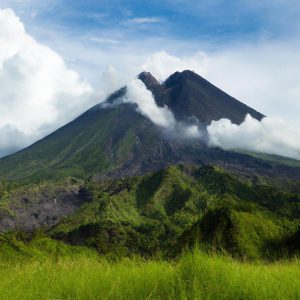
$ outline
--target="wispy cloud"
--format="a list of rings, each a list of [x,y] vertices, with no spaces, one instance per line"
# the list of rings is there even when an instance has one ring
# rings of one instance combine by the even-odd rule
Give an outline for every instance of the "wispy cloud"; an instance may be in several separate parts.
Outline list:
[[[33,18],[36,18],[38,15],[38,11],[37,10],[33,10],[30,15],[32,19]]]
[[[104,13],[87,13],[86,16],[87,17],[93,20],[101,22],[106,21],[110,16],[108,14]]]
[[[156,17],[144,17],[142,18],[133,18],[128,20],[123,23],[128,24],[138,24],[155,23],[159,23],[164,21],[164,19]]]
[[[98,36],[89,36],[89,39],[90,41],[102,44],[109,44],[116,45],[120,44],[120,41],[116,39],[109,38]]]

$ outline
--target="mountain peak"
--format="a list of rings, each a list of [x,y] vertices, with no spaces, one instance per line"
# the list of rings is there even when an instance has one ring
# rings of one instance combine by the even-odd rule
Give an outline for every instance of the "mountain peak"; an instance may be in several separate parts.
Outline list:
[[[142,72],[138,75],[139,79],[141,77],[150,77],[155,79],[153,75],[150,73],[152,72],[144,71]]]
[[[156,86],[159,86],[160,84],[154,76],[149,72],[143,71],[145,72],[141,72],[138,76],[138,80],[139,78],[145,85],[148,89],[150,89]]]
[[[180,71],[182,72],[178,71],[176,72],[172,75],[171,76],[175,75],[173,76],[188,77],[201,77],[198,74],[191,70],[185,69],[187,70]]]
[[[178,80],[191,79],[206,80],[193,71],[189,70],[185,70],[181,72],[177,71],[168,77],[164,83],[165,87],[169,85],[167,84]],[[143,71],[136,77],[139,79],[145,84],[147,88],[151,90],[154,87],[160,86],[161,85],[159,81],[149,72],[145,71]]]
[[[168,106],[178,121],[187,121],[191,118],[195,117],[203,124],[210,124],[212,120],[218,120],[222,118],[226,118],[230,120],[235,124],[239,124],[243,122],[246,115],[249,114],[260,121],[264,117],[263,115],[227,94],[193,71],[189,70],[185,70],[181,72],[176,72],[169,77],[165,82],[161,84],[148,72],[142,72],[138,77],[152,93],[159,107]]]
[[[178,71],[173,74],[165,81],[164,85],[167,87],[171,86],[176,85],[176,84],[186,80],[193,80],[199,82],[197,83],[202,83],[207,82],[205,79],[193,71],[189,70],[185,70],[181,72]]]
[[[138,79],[139,79],[143,82],[147,89],[151,91],[158,106],[163,106],[163,101],[162,97],[164,89],[163,85],[161,85],[155,77],[149,72],[144,71],[138,75]]]

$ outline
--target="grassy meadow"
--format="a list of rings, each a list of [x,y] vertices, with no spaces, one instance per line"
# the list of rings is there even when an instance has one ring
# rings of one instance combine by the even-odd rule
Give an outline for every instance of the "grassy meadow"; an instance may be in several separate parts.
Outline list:
[[[80,254],[67,257],[46,259],[2,262],[0,266],[0,291],[1,299],[113,299],[300,299],[300,262],[296,260],[289,262],[280,262],[272,264],[254,263],[244,263],[222,256],[205,254],[197,249],[181,256],[178,260],[171,261],[149,260],[144,260],[140,258],[125,258],[114,261],[110,261],[95,254],[85,255]]]

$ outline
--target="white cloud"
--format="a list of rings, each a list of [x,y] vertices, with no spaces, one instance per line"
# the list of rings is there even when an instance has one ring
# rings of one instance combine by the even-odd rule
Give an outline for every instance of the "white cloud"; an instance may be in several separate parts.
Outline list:
[[[107,38],[99,36],[91,35],[93,36],[89,36],[90,41],[102,44],[109,44],[116,45],[120,44],[120,41],[116,39]]]
[[[27,34],[21,21],[17,18],[12,10],[3,8],[0,12],[0,84],[1,88],[0,99],[0,132],[7,132],[7,128],[13,128],[14,131],[10,130],[13,137],[13,132],[18,133],[15,138],[5,139],[8,135],[1,135],[2,141],[0,147],[5,143],[5,148],[17,148],[33,141],[69,121],[92,104],[93,100],[92,96],[93,88],[87,83],[82,81],[76,72],[67,68],[62,58],[55,52],[48,47],[40,44],[28,34]],[[27,137],[22,139],[22,142],[18,141],[20,135]]]
[[[127,88],[127,96],[124,101],[132,102],[136,103],[142,113],[146,116],[154,123],[165,128],[173,128],[175,125],[175,120],[173,115],[171,111],[169,111],[167,107],[162,108],[157,106],[154,99],[152,94],[139,79],[135,79],[128,83]]]
[[[300,159],[300,135],[299,128],[292,127],[288,125],[282,120],[274,118],[266,117],[259,121],[253,118],[249,115],[247,115],[243,123],[239,125],[233,124],[227,119],[222,119],[218,121],[212,121],[211,125],[207,128],[209,136],[209,144],[212,146],[218,146],[224,149],[229,150],[239,149],[257,152],[275,154]]]
[[[184,57],[177,57],[169,54],[165,51],[161,51],[153,54],[148,57],[144,63],[140,66],[140,70],[146,71],[150,71],[158,80],[164,80],[172,74],[178,71],[182,71],[188,69],[193,70],[197,73],[202,74],[205,72],[205,66],[206,54],[202,52],[197,53],[193,55]]]
[[[28,137],[26,137],[24,133],[21,132],[12,126],[8,125],[5,126],[0,128],[0,157],[14,152],[19,149],[25,146],[28,142]]]
[[[213,121],[207,128],[208,138],[208,142],[210,146],[215,146],[220,147],[226,150],[247,150],[257,152],[275,154],[300,159],[300,133],[298,129],[290,126],[280,119],[266,117],[259,121],[249,115],[247,115],[243,123],[239,125],[233,124],[229,119],[222,119],[217,121]],[[205,140],[207,137],[205,133],[199,129],[197,125],[189,125],[176,121],[171,111],[166,107],[162,108],[157,106],[152,94],[139,79],[134,79],[127,86],[127,96],[124,101],[137,103],[140,112],[150,119],[154,123],[168,130],[171,135],[182,138],[195,138]]]
[[[112,64],[108,64],[102,75],[101,85],[102,89],[102,90],[105,94],[105,96],[107,96],[120,88],[125,84],[120,77],[119,73]]]
[[[149,35],[144,33],[142,39],[140,35],[116,26],[108,28],[93,28],[90,34],[79,30],[74,30],[69,26],[61,30],[60,24],[52,23],[35,22],[30,18],[27,22],[30,32],[58,51],[71,66],[77,70],[94,84],[98,84],[101,73],[107,64],[113,64],[128,80],[143,70],[142,66],[148,70],[154,69],[160,78],[165,78],[170,72],[184,67],[194,69],[213,83],[235,97],[265,114],[270,116],[281,117],[299,124],[300,105],[299,94],[300,45],[298,35],[284,35],[290,37],[294,36],[294,40],[288,39],[281,35],[272,40],[268,39],[274,35],[263,34],[254,37],[251,44],[252,36],[235,36],[242,42],[234,43],[232,39],[228,40],[221,39],[209,40],[210,36],[190,40],[172,36],[165,35],[169,28],[161,31],[156,30]],[[232,3],[233,10],[228,14],[256,12],[268,19],[276,27],[284,27],[291,33],[298,28],[298,15],[299,5],[296,0],[291,0],[291,5],[284,5],[287,1],[280,0],[276,1],[263,0],[261,1],[243,1],[243,6]],[[219,13],[224,13],[223,5],[216,5],[219,1],[196,4],[192,1],[175,0],[176,5],[170,6],[171,11],[184,11],[190,14],[196,15],[214,12],[213,16]],[[11,5],[16,9],[33,7],[42,12],[49,12],[49,5],[55,6],[60,1],[54,0],[49,1],[27,0],[2,0],[2,5]],[[90,40],[91,36],[101,37],[98,44]],[[100,40],[109,37],[107,45]],[[263,28],[267,31],[274,27]]]
[[[163,21],[161,18],[153,17],[145,17],[143,18],[136,18],[130,19],[126,21],[126,24],[140,24],[155,23],[159,23]]]

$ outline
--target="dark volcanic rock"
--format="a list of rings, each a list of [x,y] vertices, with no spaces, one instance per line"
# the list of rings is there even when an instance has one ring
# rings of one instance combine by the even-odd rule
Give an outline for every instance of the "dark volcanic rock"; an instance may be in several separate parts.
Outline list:
[[[41,186],[36,187],[24,188],[17,192],[13,192],[10,197],[9,211],[0,211],[0,232],[11,230],[20,230],[31,231],[42,226],[47,229],[52,227],[60,222],[65,217],[72,214],[79,207],[84,203],[91,201],[91,196],[85,188],[76,184],[74,185],[66,184],[66,187],[60,186],[54,186],[51,184],[41,184]]]
[[[170,76],[162,85],[158,85],[158,83],[150,73],[142,73],[139,77],[144,83],[148,89],[152,91],[155,97],[157,104],[161,106],[167,105],[175,116],[177,120],[181,120],[185,121],[192,116],[196,117],[201,123],[210,124],[212,120],[218,120],[222,118],[228,118],[234,123],[238,124],[244,121],[246,114],[249,114],[256,119],[260,120],[265,116],[258,112],[232,97],[227,94],[194,72],[188,70],[181,72],[177,72]]]

